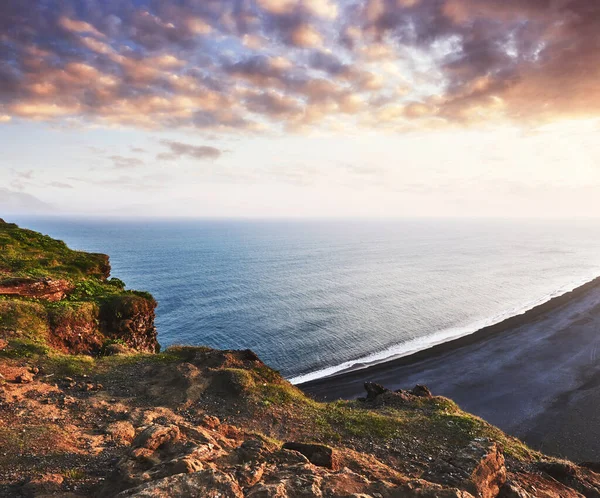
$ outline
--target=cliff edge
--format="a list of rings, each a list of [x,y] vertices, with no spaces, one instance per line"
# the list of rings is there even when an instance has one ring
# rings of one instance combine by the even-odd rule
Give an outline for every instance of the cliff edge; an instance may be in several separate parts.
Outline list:
[[[122,283],[109,280],[108,258],[69,250],[64,244],[12,225],[0,224],[0,280],[5,290],[0,300],[0,490],[0,496],[196,497],[229,498],[343,497],[366,498],[421,497],[503,498],[600,496],[600,465],[589,463],[579,465],[543,455],[478,418],[463,411],[449,399],[433,395],[425,385],[395,391],[367,382],[363,399],[325,403],[312,400],[266,365],[251,351],[219,351],[201,347],[172,347],[157,353],[156,334],[152,321],[155,302],[148,295],[125,291]]]

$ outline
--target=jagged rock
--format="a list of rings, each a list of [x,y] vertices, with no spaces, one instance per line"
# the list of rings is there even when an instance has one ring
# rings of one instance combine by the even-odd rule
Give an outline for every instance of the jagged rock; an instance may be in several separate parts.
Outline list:
[[[486,440],[475,440],[467,447],[460,451],[453,458],[446,460],[438,460],[424,473],[423,478],[429,481],[449,486],[454,486],[465,490],[476,496],[483,498],[495,498],[506,481],[506,470],[502,453],[497,445]]]
[[[423,385],[417,385],[410,391],[410,395],[411,394],[418,397],[424,397],[429,398],[433,397],[431,392],[427,386]]]
[[[174,425],[169,426],[153,425],[143,430],[135,439],[132,444],[132,448],[142,448],[150,450],[155,450],[167,443],[178,441],[180,434],[179,428]]]
[[[239,485],[228,475],[215,469],[208,469],[197,472],[170,476],[159,480],[143,484],[135,488],[118,493],[117,498],[124,498],[128,497],[139,498],[169,498],[173,497],[184,498],[244,498],[243,493]]]
[[[312,464],[331,469],[337,469],[339,464],[335,450],[327,446],[319,444],[309,444],[293,442],[287,442],[283,445],[282,449],[297,451],[306,457]]]
[[[370,382],[365,382],[364,387],[367,393],[367,400],[370,401],[374,400],[378,396],[390,391],[381,385],[376,383]]]

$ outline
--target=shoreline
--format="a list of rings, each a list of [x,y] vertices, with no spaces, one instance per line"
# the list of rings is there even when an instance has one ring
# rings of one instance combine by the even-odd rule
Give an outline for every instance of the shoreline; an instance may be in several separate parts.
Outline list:
[[[299,384],[299,388],[315,399],[325,401],[356,398],[364,395],[364,381],[376,382],[390,389],[409,389],[418,384],[426,384],[434,394],[452,399],[464,410],[480,417],[540,451],[577,461],[600,461],[600,447],[589,442],[600,439],[600,412],[596,409],[600,402],[600,287],[600,277],[593,280],[530,310],[473,333],[410,355],[364,368],[357,369]]]
[[[302,382],[294,383],[300,389],[311,392],[339,379],[360,376],[367,376],[399,366],[405,366],[448,353],[460,348],[480,342],[510,329],[524,326],[535,321],[542,315],[552,312],[578,298],[595,288],[600,286],[600,275],[591,280],[571,290],[550,299],[523,312],[504,319],[497,323],[480,328],[471,333],[460,336],[402,356],[371,362],[358,360],[352,365],[333,374]],[[307,374],[296,378],[298,378],[312,374]]]

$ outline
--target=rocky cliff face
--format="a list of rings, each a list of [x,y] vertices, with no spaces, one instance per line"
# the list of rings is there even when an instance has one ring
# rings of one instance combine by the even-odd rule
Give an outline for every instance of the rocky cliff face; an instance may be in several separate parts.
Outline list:
[[[157,334],[154,325],[156,303],[151,295],[124,290],[123,282],[110,278],[110,266],[108,256],[101,254],[90,254],[71,250],[63,243],[29,230],[20,229],[17,225],[0,222],[0,339],[25,342],[72,354],[98,354],[107,343],[118,342],[132,349],[145,352],[154,352],[158,350]],[[28,325],[34,307],[36,323]]]
[[[154,324],[156,303],[153,299],[142,298],[138,296],[118,296],[104,302],[101,307],[99,316],[100,328],[105,336],[114,340],[120,340],[135,350],[143,352],[158,352],[157,331]]]

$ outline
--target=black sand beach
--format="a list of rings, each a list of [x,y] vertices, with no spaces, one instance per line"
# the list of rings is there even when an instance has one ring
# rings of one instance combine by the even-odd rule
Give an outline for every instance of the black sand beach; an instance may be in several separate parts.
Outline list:
[[[557,297],[523,314],[516,316],[467,336],[442,344],[409,356],[301,384],[300,388],[318,399],[352,399],[363,395],[363,382],[372,380],[392,389],[409,388],[418,383],[428,385],[434,393],[452,398],[464,409],[477,415],[542,451],[577,461],[600,459],[600,277],[566,294]]]

